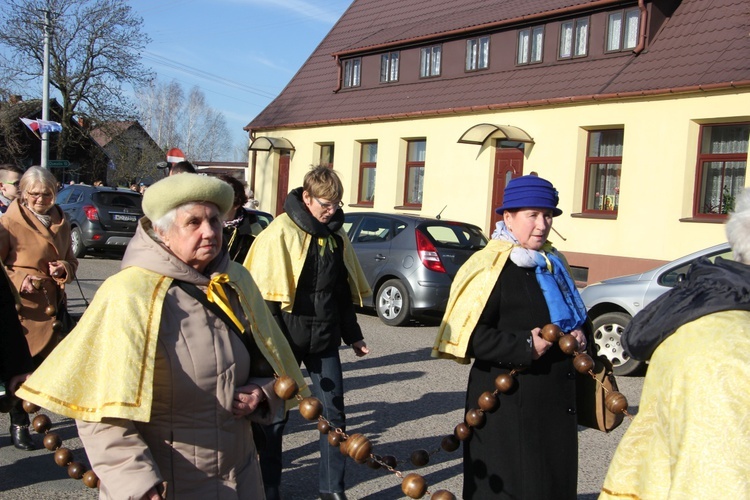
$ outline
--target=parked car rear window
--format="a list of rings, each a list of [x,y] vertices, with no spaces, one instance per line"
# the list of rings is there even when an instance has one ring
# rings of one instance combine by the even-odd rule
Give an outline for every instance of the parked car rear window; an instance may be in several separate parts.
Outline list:
[[[431,236],[437,248],[469,249],[476,250],[486,247],[486,240],[480,229],[465,225],[449,225],[423,224],[418,228]]]
[[[137,194],[130,194],[119,192],[96,192],[92,196],[93,201],[106,206],[141,209],[141,205],[142,197]]]

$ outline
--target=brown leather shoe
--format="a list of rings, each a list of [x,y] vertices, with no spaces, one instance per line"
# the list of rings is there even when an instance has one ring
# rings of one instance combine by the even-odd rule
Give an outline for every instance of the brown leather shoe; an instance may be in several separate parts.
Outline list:
[[[16,425],[12,424],[9,429],[12,444],[18,449],[26,451],[31,451],[37,448],[30,434],[28,426]]]

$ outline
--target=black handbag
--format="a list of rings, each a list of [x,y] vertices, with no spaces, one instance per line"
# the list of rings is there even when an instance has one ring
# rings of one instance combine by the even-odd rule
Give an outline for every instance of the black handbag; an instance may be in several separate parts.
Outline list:
[[[58,305],[57,309],[55,329],[59,335],[63,337],[70,333],[75,327],[78,321],[69,312],[67,308],[67,301],[63,294],[62,299]]]

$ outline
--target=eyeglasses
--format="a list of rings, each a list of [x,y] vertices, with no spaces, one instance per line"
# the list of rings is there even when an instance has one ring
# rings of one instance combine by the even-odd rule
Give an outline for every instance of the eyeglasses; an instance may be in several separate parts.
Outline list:
[[[29,198],[38,199],[42,198],[45,199],[51,199],[53,198],[53,194],[48,192],[44,193],[35,193],[30,192],[26,193]]]
[[[328,211],[332,209],[337,210],[342,207],[344,206],[343,200],[336,203],[329,202],[325,203],[320,201],[318,198],[314,197],[313,198],[324,210]]]
[[[12,182],[7,182],[3,184],[7,184],[17,188],[19,186],[20,182],[20,180],[19,180]]]

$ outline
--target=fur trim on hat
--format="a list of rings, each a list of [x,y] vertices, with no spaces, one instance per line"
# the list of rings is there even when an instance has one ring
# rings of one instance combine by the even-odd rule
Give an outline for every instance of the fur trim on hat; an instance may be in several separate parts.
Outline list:
[[[182,173],[161,179],[149,187],[144,194],[142,204],[144,214],[152,221],[157,221],[169,211],[183,204],[194,202],[211,202],[217,206],[223,216],[231,209],[234,198],[233,188],[227,183],[215,177],[189,173]]]

